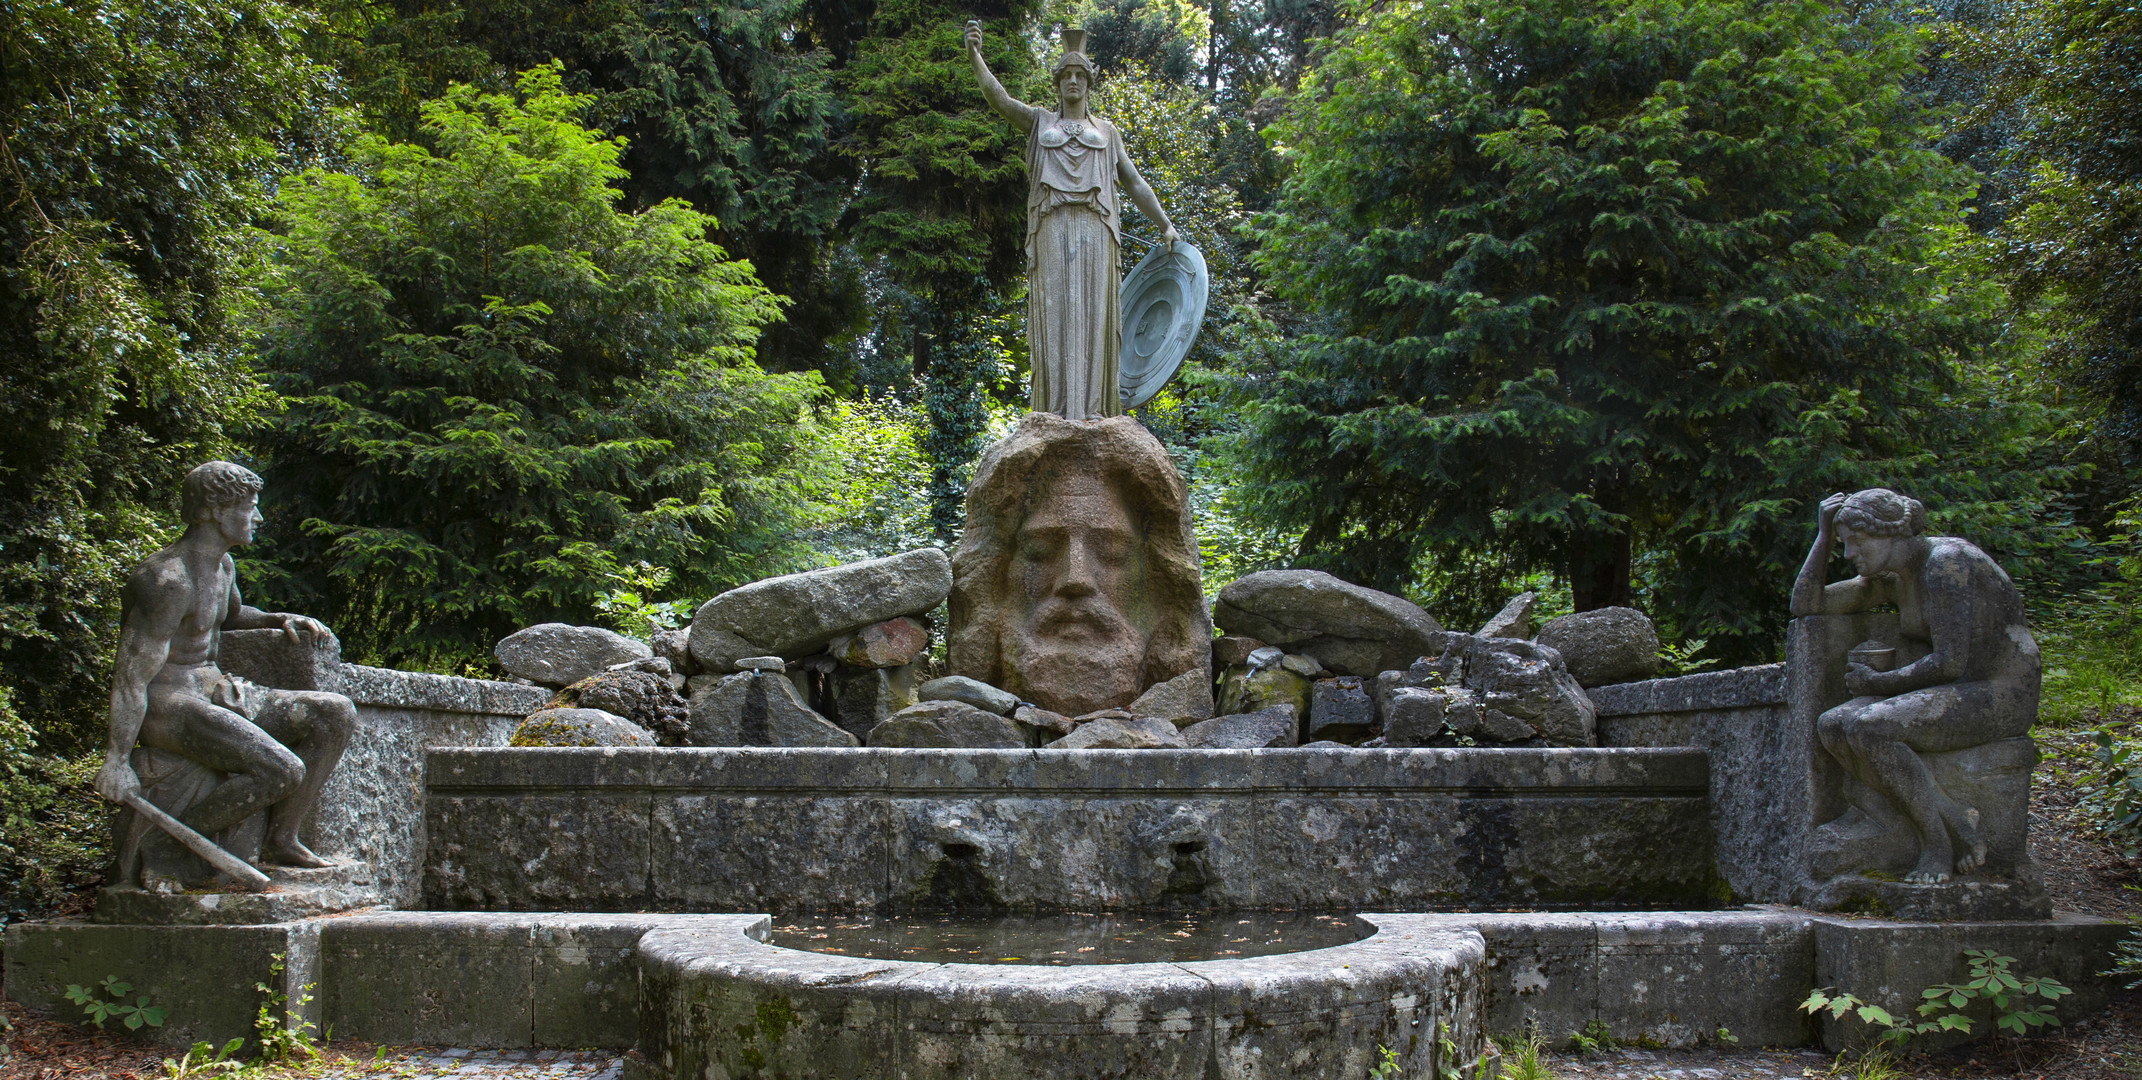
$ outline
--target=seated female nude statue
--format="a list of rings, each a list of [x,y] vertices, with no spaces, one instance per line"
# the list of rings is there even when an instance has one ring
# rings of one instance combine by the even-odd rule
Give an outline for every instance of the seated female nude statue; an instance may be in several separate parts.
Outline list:
[[[1923,536],[1924,505],[1887,489],[1873,488],[1851,495],[1831,494],[1818,507],[1818,534],[1792,591],[1791,610],[1794,617],[1861,612],[1892,602],[1899,613],[1902,635],[1930,646],[1925,656],[1893,671],[1876,671],[1865,663],[1850,662],[1845,683],[1854,698],[1823,713],[1816,724],[1820,741],[1851,776],[1893,802],[1909,819],[1919,838],[1919,858],[1905,881],[1932,884],[1979,869],[1986,857],[1977,809],[1959,804],[1938,784],[1920,754],[1964,749],[2024,734],[2035,720],[2041,670],[2039,650],[2029,632],[2020,595],[2006,573],[1978,547],[1957,537]],[[1824,585],[1827,563],[1835,540],[1859,572],[1856,578]]]

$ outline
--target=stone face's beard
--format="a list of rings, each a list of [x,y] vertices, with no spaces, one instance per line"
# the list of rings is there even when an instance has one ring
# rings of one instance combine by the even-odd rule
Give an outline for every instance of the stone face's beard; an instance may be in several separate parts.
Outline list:
[[[1073,716],[1127,704],[1139,691],[1146,646],[1145,636],[1111,605],[1096,598],[1067,599],[1053,596],[1044,600],[1024,623],[1008,627],[1006,658],[1024,692],[1046,709]],[[1054,688],[1054,692],[1035,690],[1039,687]]]

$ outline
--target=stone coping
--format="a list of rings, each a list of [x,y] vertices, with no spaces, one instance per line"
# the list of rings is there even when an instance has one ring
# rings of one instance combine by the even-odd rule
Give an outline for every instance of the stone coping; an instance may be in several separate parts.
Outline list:
[[[934,972],[973,988],[1014,993],[1033,988],[1050,994],[1079,983],[1106,982],[1115,986],[1173,983],[1187,974],[1213,983],[1259,971],[1353,971],[1358,976],[1373,977],[1375,966],[1422,958],[1447,959],[1485,948],[1473,927],[1444,914],[1363,913],[1356,916],[1376,927],[1371,935],[1356,941],[1314,950],[1218,960],[1072,965],[1012,964],[970,964],[866,958],[796,949],[769,943],[773,917],[762,914],[672,916],[640,937],[637,947],[643,962],[689,973],[748,970],[767,981],[795,981],[812,987],[865,982],[884,988]],[[1107,979],[1079,978],[1106,973]]]
[[[1751,708],[1782,705],[1786,699],[1785,665],[1776,663],[1675,677],[1593,687],[1585,691],[1601,718],[1629,715]]]
[[[1212,795],[1293,792],[1401,791],[1436,794],[1594,797],[1619,794],[1701,797],[1708,794],[1708,759],[1701,750],[1685,748],[1268,749],[1264,750],[1035,750],[860,748],[444,748],[427,754],[427,786],[435,796],[502,789],[706,790],[826,790],[937,793],[962,790],[1030,793],[1097,791],[1185,792]]]
[[[529,685],[378,668],[345,663],[341,665],[339,691],[361,706],[425,710],[453,713],[524,716],[542,707],[555,694],[551,689]]]

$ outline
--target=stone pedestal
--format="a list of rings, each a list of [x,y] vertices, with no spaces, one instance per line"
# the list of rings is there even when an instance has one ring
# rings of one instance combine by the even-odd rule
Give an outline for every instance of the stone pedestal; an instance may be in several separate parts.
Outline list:
[[[132,886],[107,887],[99,891],[93,921],[104,924],[219,926],[273,924],[376,906],[384,902],[369,864],[351,862],[318,869],[266,867],[271,883],[266,891],[161,891]]]

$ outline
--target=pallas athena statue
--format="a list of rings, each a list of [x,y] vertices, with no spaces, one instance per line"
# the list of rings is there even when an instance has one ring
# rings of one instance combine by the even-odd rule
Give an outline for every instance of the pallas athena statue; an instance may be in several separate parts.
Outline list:
[[[979,22],[968,23],[964,42],[984,95],[993,108],[1029,137],[1024,157],[1030,175],[1026,248],[1029,276],[1027,328],[1031,369],[1031,409],[1081,421],[1123,414],[1118,368],[1122,336],[1118,270],[1123,236],[1118,188],[1127,191],[1138,208],[1163,229],[1164,242],[1173,247],[1181,238],[1126,152],[1117,127],[1088,111],[1096,71],[1084,52],[1084,30],[1063,30],[1064,50],[1052,72],[1058,99],[1054,111],[1013,99],[991,72],[981,54],[982,32]]]

